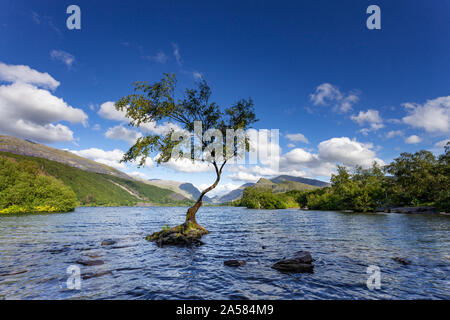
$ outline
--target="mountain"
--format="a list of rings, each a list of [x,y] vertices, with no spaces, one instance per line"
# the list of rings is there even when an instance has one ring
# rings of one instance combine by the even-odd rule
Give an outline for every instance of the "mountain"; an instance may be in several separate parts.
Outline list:
[[[283,181],[292,181],[301,183],[312,186],[320,187],[324,187],[329,186],[329,183],[314,179],[305,178],[286,175],[281,175],[277,177],[270,180],[275,183],[279,183]]]
[[[126,179],[134,179],[124,173],[116,169],[76,155],[70,152],[53,148],[27,140],[23,140],[15,137],[0,135],[0,151],[26,156],[41,158],[58,162],[64,164],[86,171],[115,176]]]
[[[248,183],[241,185],[239,188],[235,189],[228,193],[222,196],[216,196],[211,200],[215,203],[224,203],[233,201],[238,199],[242,197],[243,191],[246,187],[252,186],[255,184],[253,183]]]
[[[142,182],[132,178],[116,169],[78,156],[68,152],[49,147],[29,141],[7,136],[0,136],[0,156],[12,159],[17,162],[32,162],[38,166],[43,174],[52,176],[60,180],[75,192],[78,202],[82,205],[112,205],[117,206],[142,204],[165,205],[187,205],[192,203],[189,195],[181,194],[171,189],[148,184]]]
[[[219,197],[215,197],[211,200],[215,203],[222,203],[234,201],[241,198],[245,188],[253,186],[259,188],[270,188],[274,193],[278,193],[285,192],[293,190],[311,190],[316,188],[320,188],[328,186],[329,184],[325,182],[319,180],[292,176],[286,175],[281,175],[277,177],[272,179],[260,178],[257,183],[249,183],[245,184],[223,196]]]
[[[169,180],[164,180],[156,179],[146,180],[140,179],[140,181],[150,185],[152,185],[171,190],[177,193],[182,195],[186,198],[195,201],[197,200],[201,193],[192,183],[181,182]],[[211,199],[205,196],[202,202],[211,202]]]

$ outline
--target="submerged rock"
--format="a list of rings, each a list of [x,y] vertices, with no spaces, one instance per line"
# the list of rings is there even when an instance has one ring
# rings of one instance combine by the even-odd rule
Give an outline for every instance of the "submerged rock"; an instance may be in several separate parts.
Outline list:
[[[224,261],[224,263],[225,266],[234,267],[244,266],[246,263],[246,261],[242,260],[241,261],[237,260],[228,260]]]
[[[112,271],[101,271],[103,272],[92,273],[86,274],[82,276],[82,279],[85,280],[98,277],[108,274],[112,274]]]
[[[111,239],[107,240],[103,240],[101,243],[101,246],[106,246],[113,245],[117,243],[118,242],[114,240],[110,240]]]
[[[411,264],[411,261],[405,258],[397,257],[393,257],[392,259],[397,262],[404,265],[407,265]]]
[[[313,273],[314,266],[312,263],[313,260],[311,254],[307,251],[298,251],[290,258],[286,259],[284,258],[273,265],[272,268],[277,270],[281,272],[306,273]]]
[[[90,266],[103,265],[104,263],[104,261],[102,260],[77,260],[76,263],[79,264],[86,266]]]

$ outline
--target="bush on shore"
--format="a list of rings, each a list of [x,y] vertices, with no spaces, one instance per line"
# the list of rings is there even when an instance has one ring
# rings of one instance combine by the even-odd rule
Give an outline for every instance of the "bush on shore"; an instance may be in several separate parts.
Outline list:
[[[74,210],[77,205],[76,195],[71,189],[55,178],[47,175],[41,171],[37,164],[31,161],[16,161],[4,157],[0,157],[0,214],[13,213],[66,212]]]

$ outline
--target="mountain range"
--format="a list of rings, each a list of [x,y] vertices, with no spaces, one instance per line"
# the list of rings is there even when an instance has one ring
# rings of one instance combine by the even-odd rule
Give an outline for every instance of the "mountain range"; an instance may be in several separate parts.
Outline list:
[[[111,204],[124,205],[132,203],[161,204],[167,204],[184,205],[196,200],[201,192],[191,183],[168,180],[152,179],[148,180],[140,178],[132,177],[112,167],[81,157],[70,152],[53,148],[31,141],[8,136],[0,135],[0,155],[21,159],[28,159],[39,163],[47,173],[60,179],[66,184],[72,187],[77,195],[81,204],[88,205],[100,205]],[[243,191],[246,187],[269,188],[272,192],[277,193],[293,190],[309,190],[324,187],[329,183],[313,179],[283,175],[270,179],[261,178],[257,183],[247,183],[224,195],[210,198],[205,196],[203,202],[217,204],[231,202],[242,197]]]

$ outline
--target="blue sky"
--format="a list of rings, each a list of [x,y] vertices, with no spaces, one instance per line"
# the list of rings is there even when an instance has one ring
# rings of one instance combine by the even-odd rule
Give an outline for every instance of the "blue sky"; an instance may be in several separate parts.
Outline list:
[[[82,155],[114,165],[121,152],[126,151],[131,143],[116,138],[128,136],[130,129],[106,108],[100,111],[105,102],[115,101],[131,92],[133,82],[139,80],[158,81],[164,72],[176,73],[180,93],[202,76],[207,80],[213,91],[213,100],[225,108],[241,98],[253,97],[259,121],[255,128],[280,129],[281,166],[279,172],[328,179],[336,162],[349,165],[369,163],[374,160],[390,161],[404,151],[412,152],[423,148],[439,153],[444,140],[449,139],[450,88],[450,5],[447,1],[128,1],[31,1],[3,0],[0,4],[0,103],[0,132],[40,141],[54,147],[72,150]],[[147,177],[192,182],[203,187],[214,179],[210,172],[189,172],[189,167],[176,166],[150,167],[138,170],[131,164],[121,168],[127,172],[139,172]],[[260,166],[256,168],[229,168],[219,192],[224,192],[245,182],[253,181],[266,171]],[[367,30],[366,25],[366,7],[376,3],[381,9],[381,30]],[[66,26],[66,7],[76,3],[81,9],[81,30],[68,30]],[[22,90],[41,96],[28,104]],[[105,135],[112,128],[116,128],[115,134]],[[44,103],[46,97],[56,104]],[[14,66],[26,66],[30,69],[18,69]],[[44,73],[60,84],[55,85]]]

